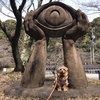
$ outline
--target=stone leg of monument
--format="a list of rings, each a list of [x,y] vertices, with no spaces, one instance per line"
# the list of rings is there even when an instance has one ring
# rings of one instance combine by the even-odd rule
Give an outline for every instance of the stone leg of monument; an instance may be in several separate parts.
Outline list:
[[[47,40],[44,39],[36,41],[34,48],[34,50],[32,52],[31,56],[27,65],[24,73],[23,76],[21,84],[23,87],[31,87],[29,88],[39,87],[43,85],[44,84],[45,74],[45,69],[46,55],[46,41]]]
[[[79,10],[77,12],[76,10],[77,20],[77,24],[67,31],[64,36],[62,40],[63,42],[64,58],[64,65],[68,67],[69,71],[69,83],[70,87],[75,88],[83,88],[87,87],[87,81],[86,76],[84,72],[84,68],[83,67],[82,62],[78,53],[75,46],[75,42],[79,37],[83,36],[86,32],[89,24],[88,21],[87,17],[84,13]]]
[[[68,67],[69,73],[68,75],[69,79],[68,78],[69,82],[69,86],[72,88],[86,88],[87,86],[87,81],[84,71],[82,63],[79,55],[75,47],[75,44],[73,40],[68,40],[64,39],[63,41],[64,49],[64,65]]]
[[[21,85],[24,87],[28,87],[33,88],[41,86],[44,84],[45,75],[45,71],[46,55],[46,46],[47,48],[46,43],[47,45],[46,41],[47,42],[44,32],[36,25],[35,24],[33,19],[34,13],[32,10],[31,12],[26,15],[24,24],[25,26],[25,30],[34,40],[35,38],[35,45],[33,49],[32,53],[26,66],[25,73],[24,71],[23,76],[21,81]]]

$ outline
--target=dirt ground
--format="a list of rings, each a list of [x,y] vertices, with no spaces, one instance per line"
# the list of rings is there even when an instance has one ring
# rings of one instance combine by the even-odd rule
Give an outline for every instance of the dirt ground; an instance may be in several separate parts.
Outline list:
[[[4,95],[3,90],[4,92],[4,89],[8,87],[16,81],[21,81],[21,77],[22,77],[21,73],[17,72],[12,72],[14,73],[10,72],[12,73],[6,73],[0,74],[0,100],[38,100],[40,99],[26,98],[26,99],[21,97],[19,98],[12,96],[10,96]],[[92,82],[98,85],[100,85],[100,81],[92,80],[93,79],[88,79],[88,82]],[[94,98],[96,99],[92,99],[95,100],[100,100],[100,98]],[[90,100],[92,100],[91,98]],[[74,99],[73,98],[73,100],[74,100]]]
[[[21,73],[15,72],[16,73],[12,72],[10,73],[8,73],[0,74],[0,100],[22,100],[22,98],[18,98],[10,96],[5,96],[3,92],[5,88],[12,84],[12,83],[16,81],[20,81],[21,79],[21,75],[22,77]]]

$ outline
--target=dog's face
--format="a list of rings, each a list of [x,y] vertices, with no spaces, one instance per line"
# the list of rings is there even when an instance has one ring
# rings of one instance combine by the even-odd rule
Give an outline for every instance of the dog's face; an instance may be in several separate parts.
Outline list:
[[[68,75],[68,68],[64,66],[60,67],[59,67],[57,71],[58,76],[63,76]]]

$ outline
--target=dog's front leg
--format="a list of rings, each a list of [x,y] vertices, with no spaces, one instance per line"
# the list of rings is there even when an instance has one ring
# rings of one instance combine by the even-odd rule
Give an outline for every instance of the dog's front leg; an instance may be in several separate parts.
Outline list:
[[[67,91],[66,92],[68,91],[68,87],[67,84],[63,86],[63,91]]]
[[[57,89],[59,92],[62,91],[61,85],[58,83],[57,85]]]

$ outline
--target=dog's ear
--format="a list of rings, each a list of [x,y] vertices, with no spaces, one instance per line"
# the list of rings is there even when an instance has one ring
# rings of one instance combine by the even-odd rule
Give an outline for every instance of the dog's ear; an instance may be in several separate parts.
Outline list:
[[[66,68],[65,68],[67,72],[68,70],[67,66]]]
[[[68,71],[68,67],[66,66],[61,66],[67,71]]]
[[[60,67],[58,67],[57,70],[57,72],[62,68]]]

